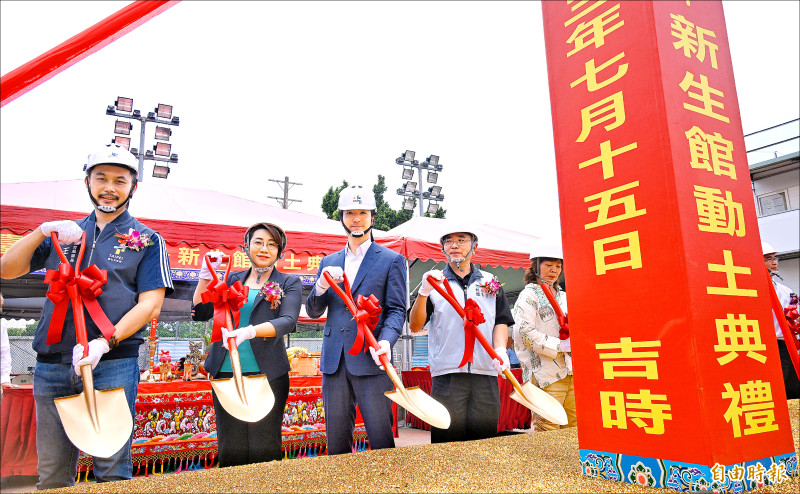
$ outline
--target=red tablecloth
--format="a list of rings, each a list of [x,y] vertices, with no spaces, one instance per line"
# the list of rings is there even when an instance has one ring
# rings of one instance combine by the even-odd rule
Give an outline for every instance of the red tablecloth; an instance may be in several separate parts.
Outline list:
[[[2,402],[0,409],[0,477],[16,475],[37,475],[36,432],[35,407],[32,392],[32,385],[22,385],[17,388],[6,388],[3,393]]]
[[[501,407],[498,425],[498,432],[515,429],[525,429],[530,427],[532,418],[531,411],[510,398],[513,387],[506,379],[498,376],[499,390],[501,401]],[[403,382],[406,387],[417,386],[430,395],[431,390],[431,376],[429,370],[402,371]],[[408,412],[406,422],[413,427],[425,430],[430,430],[430,425]],[[511,369],[514,375],[519,381],[522,377],[521,369]]]
[[[135,407],[133,457],[135,471],[143,474],[150,464],[154,468],[157,461],[161,467],[167,461],[175,463],[193,458],[198,466],[201,461],[213,465],[217,452],[216,429],[210,381],[202,380],[188,382],[178,381],[163,383],[141,382]],[[0,476],[37,475],[36,432],[35,409],[31,385],[24,385],[18,388],[7,388],[3,394],[0,416]],[[324,454],[326,442],[321,387],[321,376],[290,377],[290,392],[284,414],[284,430],[282,443],[285,454],[289,457]],[[357,411],[354,441],[359,449],[366,448],[366,433],[360,413]],[[78,466],[80,471],[91,470],[91,458],[81,453]],[[394,433],[397,438],[397,412],[395,404]]]

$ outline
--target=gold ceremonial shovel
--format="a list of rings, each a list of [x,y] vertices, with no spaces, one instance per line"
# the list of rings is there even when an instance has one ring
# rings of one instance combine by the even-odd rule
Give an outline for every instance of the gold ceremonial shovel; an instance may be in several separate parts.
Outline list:
[[[564,425],[568,423],[566,412],[561,404],[553,397],[541,389],[528,382],[523,385],[519,383],[511,371],[507,369],[502,372],[512,385],[514,389],[510,396],[515,401],[530,409],[534,413],[555,424]],[[465,318],[465,311],[455,299],[441,286],[436,278],[428,276],[428,280],[436,291],[446,299],[458,313],[460,317]],[[480,331],[474,331],[474,335],[488,353],[491,358],[503,361]]]
[[[131,435],[133,424],[131,413],[123,388],[118,388],[107,390],[94,390],[91,364],[84,364],[80,368],[84,391],[77,395],[54,399],[56,408],[67,436],[75,446],[89,455],[108,459],[125,446]],[[77,342],[83,346],[83,357],[88,356],[88,345],[85,318],[81,296],[75,281],[78,277],[76,273],[76,277],[66,286],[72,303]],[[68,261],[60,247],[55,232],[50,236],[62,262],[69,265]],[[85,246],[85,232],[77,262],[78,269],[83,257]]]
[[[442,429],[449,428],[451,421],[450,414],[444,406],[422,390],[417,385],[406,389],[386,355],[382,354],[379,358],[386,372],[396,389],[384,393],[388,398],[430,425]],[[345,286],[348,293],[346,294],[343,289],[336,284],[328,273],[322,273],[329,284],[344,302],[354,317],[358,311],[350,292],[349,284],[345,274]],[[363,332],[368,344],[376,350],[380,348],[371,330],[367,329]]]
[[[273,409],[275,398],[265,374],[243,376],[235,337],[230,337],[228,343],[233,377],[224,379],[211,379],[211,386],[224,409],[237,419],[247,422],[256,422],[264,418]],[[225,319],[227,327],[233,329],[234,327],[230,310],[226,304],[222,309],[225,313]],[[228,264],[222,284],[226,286],[225,282],[231,269],[230,256],[223,256],[223,261]],[[210,263],[210,258],[206,255],[205,260],[215,282],[219,283],[216,273]]]

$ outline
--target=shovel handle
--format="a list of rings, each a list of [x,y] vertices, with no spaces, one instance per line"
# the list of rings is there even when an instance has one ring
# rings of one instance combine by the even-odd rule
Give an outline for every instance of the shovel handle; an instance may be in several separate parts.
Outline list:
[[[355,316],[357,312],[357,308],[352,300],[352,296],[348,296],[348,294],[345,294],[344,290],[335,283],[332,277],[328,272],[321,273],[329,285],[339,296],[342,299],[353,316]]]
[[[564,318],[564,314],[552,293],[549,288],[545,283],[540,282],[540,286],[549,302],[553,308],[557,316],[562,319]]]
[[[789,329],[784,312],[771,278],[769,270],[767,271],[768,290],[770,294],[771,304],[775,317],[783,334],[790,358],[796,373],[800,378],[800,358],[798,355],[797,341]]]
[[[218,276],[211,263],[212,258],[216,259],[216,256],[212,256],[208,253],[205,254],[204,260],[215,282],[219,280]],[[221,262],[227,264],[226,271],[222,282],[226,282],[232,267],[232,263],[230,261],[230,255],[221,255]]]
[[[439,280],[429,275],[427,279],[434,289],[450,303],[459,315],[460,317],[465,318],[465,311],[458,302],[448,293],[445,290],[441,285]],[[474,335],[487,352],[491,358],[503,361],[502,360],[483,334],[479,331],[474,331]]]
[[[83,306],[80,294],[75,283],[73,283],[67,286],[67,291],[72,302],[77,344],[82,344],[83,350],[83,358],[88,357],[88,340],[86,330],[85,315],[83,310]],[[51,232],[50,236],[54,247],[62,263],[69,264],[69,262],[60,246],[56,232]],[[84,231],[82,235],[80,252],[78,258],[76,272],[77,279],[85,248],[86,232]]]

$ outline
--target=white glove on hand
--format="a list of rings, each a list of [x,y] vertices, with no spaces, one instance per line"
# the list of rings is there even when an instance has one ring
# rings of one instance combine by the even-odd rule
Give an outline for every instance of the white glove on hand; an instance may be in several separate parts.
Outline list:
[[[504,370],[510,369],[510,363],[506,348],[502,347],[498,347],[494,349],[497,354],[501,357],[502,361],[497,359],[492,359],[492,365],[498,374],[503,376],[505,380],[505,376],[503,373]]]
[[[372,357],[377,366],[382,370],[386,370],[385,369],[379,358],[380,355],[387,354],[387,357],[391,362],[390,343],[386,340],[379,340],[378,343],[380,349],[376,351],[374,348],[370,347],[369,349]]]
[[[344,281],[344,272],[342,268],[337,266],[329,266],[324,268],[320,274],[316,287],[317,289],[317,294],[320,295],[326,291],[330,286],[323,274],[327,272],[333,279],[334,282],[338,283]]]
[[[229,349],[229,343],[228,345],[229,338],[234,337],[236,338],[235,343],[237,348],[245,341],[254,338],[256,335],[256,329],[251,325],[239,328],[230,332],[224,326],[222,329],[222,341],[224,348]]]
[[[560,351],[564,353],[570,353],[571,351],[571,341],[570,343],[571,338],[568,338],[564,340],[561,340],[559,344],[560,348]]]
[[[76,222],[69,220],[63,220],[61,221],[54,221],[42,223],[39,228],[46,237],[50,237],[51,233],[56,232],[58,237],[59,243],[64,244],[71,244],[81,242],[83,231]]]
[[[443,271],[439,270],[432,270],[425,273],[422,277],[422,283],[417,295],[424,296],[428,296],[434,288],[427,278],[430,276],[441,282],[444,278]]]
[[[88,354],[86,358],[83,358],[83,346],[80,344],[76,344],[73,348],[73,352],[72,361],[75,373],[80,376],[80,367],[86,364],[90,364],[93,371],[98,364],[102,356],[110,350],[108,343],[104,338],[98,338],[88,342]]]
[[[213,258],[210,261],[214,271],[218,269],[222,262],[222,256],[225,254],[220,251],[216,250],[214,251],[210,251],[206,254],[209,255]],[[209,280],[213,280],[213,276],[207,266],[205,259],[202,259],[201,266],[199,276],[200,279]]]

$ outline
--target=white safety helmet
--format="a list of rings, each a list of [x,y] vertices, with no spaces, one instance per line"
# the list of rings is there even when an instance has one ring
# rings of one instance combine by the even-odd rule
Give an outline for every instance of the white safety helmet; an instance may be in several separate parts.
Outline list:
[[[441,230],[440,241],[440,245],[444,248],[444,243],[445,237],[455,233],[464,233],[469,234],[472,238],[473,245],[478,242],[478,235],[471,231],[471,227],[466,225],[456,224],[445,224]]]
[[[93,167],[97,165],[106,164],[120,166],[128,169],[133,172],[134,176],[138,174],[138,160],[134,155],[124,148],[116,144],[108,144],[99,149],[88,156],[88,160],[84,168],[88,175]]]
[[[342,190],[339,195],[338,206],[338,210],[342,211],[347,210],[377,210],[374,192],[359,185],[350,185]]]
[[[770,244],[762,240],[761,242],[762,250],[762,254],[765,255],[773,253],[777,253],[777,250],[773,248]]]
[[[561,243],[559,242],[546,239],[538,239],[532,248],[530,254],[530,259],[532,260],[536,258],[548,258],[563,259],[563,251]]]

